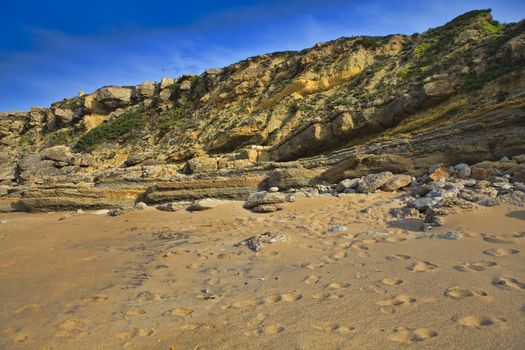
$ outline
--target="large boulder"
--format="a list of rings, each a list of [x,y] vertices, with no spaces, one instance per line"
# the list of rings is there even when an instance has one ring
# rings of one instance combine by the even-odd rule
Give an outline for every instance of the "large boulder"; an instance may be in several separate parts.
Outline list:
[[[112,110],[129,105],[131,97],[131,89],[122,87],[106,87],[98,90],[95,100]]]
[[[186,209],[189,211],[199,211],[211,209],[219,205],[223,204],[228,203],[228,201],[214,198],[204,198],[206,199],[201,199],[194,202]]]
[[[186,174],[190,174],[206,172],[210,172],[214,171],[218,169],[218,162],[217,158],[209,157],[197,157],[187,161],[183,169]]]
[[[71,159],[72,155],[70,150],[68,146],[58,145],[60,146],[56,146],[45,149],[42,152],[43,157],[47,159],[59,162],[69,162]]]
[[[294,188],[298,188],[305,187],[312,185],[316,178],[320,173],[319,171],[315,171],[302,168],[283,168],[279,169],[275,169],[270,175],[268,182],[268,187],[277,187],[283,190]]]
[[[54,111],[55,118],[61,123],[64,124],[68,124],[72,121],[74,117],[74,113],[71,109],[61,108],[56,108]]]
[[[320,177],[332,183],[336,183],[347,178],[354,178],[364,176],[373,173],[377,173],[385,171],[389,171],[393,173],[409,173],[414,171],[414,166],[411,159],[397,155],[391,154],[384,154],[380,155],[370,154],[361,154],[357,155],[353,155],[343,160],[321,174]]]
[[[271,192],[261,191],[250,195],[244,204],[243,207],[247,209],[251,209],[261,205],[265,205],[282,203],[286,203],[286,198],[285,194],[278,192]]]
[[[407,186],[411,183],[412,179],[413,178],[409,175],[393,175],[385,184],[380,187],[381,190],[386,191],[394,191]]]
[[[357,192],[362,193],[369,193],[373,192],[389,182],[393,178],[393,174],[388,171],[387,172],[383,172],[375,174],[370,174],[365,176],[359,183],[357,188]]]

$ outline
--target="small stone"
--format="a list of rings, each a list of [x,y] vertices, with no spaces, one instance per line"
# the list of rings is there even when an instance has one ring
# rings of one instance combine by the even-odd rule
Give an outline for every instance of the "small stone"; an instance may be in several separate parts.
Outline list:
[[[275,192],[279,192],[279,188],[277,186],[273,186],[269,188],[268,191],[268,192],[272,193]]]
[[[9,221],[6,220],[0,220],[0,224],[5,224]]]
[[[263,204],[255,207],[251,209],[252,212],[259,213],[268,213],[278,211],[284,209],[284,204],[280,203],[278,204]]]
[[[436,198],[426,197],[422,198],[419,198],[410,200],[407,204],[409,208],[414,208],[422,212],[426,211],[428,208],[436,204],[438,201]]]
[[[97,210],[92,214],[97,215],[108,215],[109,211],[108,209],[100,209],[102,210]]]
[[[440,232],[436,233],[429,233],[423,234],[416,238],[421,239],[438,239],[453,240],[457,240],[460,238],[460,234],[456,232]]]
[[[508,157],[504,156],[498,161],[501,162],[510,162],[510,159]]]
[[[219,205],[226,203],[227,201],[219,199],[211,198],[204,198],[206,199],[201,199],[194,202],[186,209],[189,211],[199,211],[211,209]]]
[[[347,226],[342,225],[340,226],[335,226],[330,228],[329,231],[330,232],[336,232],[347,231]]]
[[[454,168],[456,172],[456,175],[460,178],[466,178],[470,176],[471,174],[471,169],[468,165],[464,163],[462,163],[455,165]]]
[[[290,236],[280,233],[268,232],[252,236],[249,238],[235,244],[234,246],[238,247],[242,246],[246,246],[250,249],[256,252],[260,251],[263,247],[267,245],[271,245],[283,242],[287,242],[290,241]]]
[[[340,193],[342,192],[349,193],[345,191],[347,190],[354,190],[358,186],[360,178],[355,178],[353,179],[345,179],[338,183],[335,189],[335,190]]]
[[[142,202],[139,202],[134,205],[135,210],[136,209],[139,210],[143,210],[148,208],[148,205],[146,203]]]
[[[107,214],[109,216],[115,217],[116,216],[122,215],[124,212],[124,210],[120,209],[111,209],[113,210],[109,210]]]

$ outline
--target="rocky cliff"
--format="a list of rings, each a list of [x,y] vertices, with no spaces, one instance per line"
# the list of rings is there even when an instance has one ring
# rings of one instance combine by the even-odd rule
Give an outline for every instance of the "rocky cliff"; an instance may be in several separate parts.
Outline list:
[[[135,202],[158,203],[206,198],[243,198],[252,192],[274,186],[285,189],[336,183],[340,180],[384,171],[419,175],[430,166],[477,162],[525,154],[525,22],[502,24],[492,18],[489,9],[467,13],[438,28],[431,29],[421,34],[342,38],[297,52],[282,52],[255,56],[221,69],[209,69],[199,76],[189,75],[133,86],[108,86],[91,93],[54,103],[48,108],[35,107],[28,112],[0,113],[0,211],[27,210],[31,211],[132,206]],[[525,165],[516,161],[513,173],[524,172]]]

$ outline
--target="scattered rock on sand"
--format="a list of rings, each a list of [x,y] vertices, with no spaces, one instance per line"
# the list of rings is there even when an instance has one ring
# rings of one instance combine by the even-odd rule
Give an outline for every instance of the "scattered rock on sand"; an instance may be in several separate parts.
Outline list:
[[[330,228],[329,230],[330,232],[334,232],[347,231],[347,226],[342,225],[340,226],[335,226]]]
[[[392,179],[393,175],[391,172],[387,171],[388,172],[383,172],[375,174],[370,174],[363,177],[359,184],[357,188],[357,192],[362,193],[369,193],[373,192],[378,189]]]
[[[250,209],[255,212],[267,212],[272,208],[276,210],[271,210],[273,211],[283,209],[278,207],[280,206],[268,207],[268,205],[273,205],[287,202],[285,193],[275,192],[270,192],[262,191],[250,195],[246,201],[243,206],[246,209]],[[256,208],[263,205],[267,207],[260,208],[260,211]]]
[[[381,190],[386,191],[394,191],[407,186],[411,184],[412,178],[410,175],[393,175],[391,179],[389,179],[382,187],[381,185]]]
[[[227,203],[229,201],[213,198],[204,198],[206,199],[201,199],[194,202],[186,209],[189,211],[199,211],[211,209],[221,204]]]
[[[255,207],[251,209],[252,212],[259,213],[268,213],[278,211],[284,209],[284,204],[280,203],[278,204],[263,204]]]
[[[264,246],[269,245],[290,241],[290,237],[286,234],[270,232],[266,232],[264,233],[255,235],[247,239],[242,241],[235,244],[236,247],[245,246],[252,250],[256,252],[260,251]]]
[[[173,212],[183,209],[185,209],[193,203],[189,201],[179,201],[177,202],[171,202],[165,203],[158,205],[155,207],[157,210]]]

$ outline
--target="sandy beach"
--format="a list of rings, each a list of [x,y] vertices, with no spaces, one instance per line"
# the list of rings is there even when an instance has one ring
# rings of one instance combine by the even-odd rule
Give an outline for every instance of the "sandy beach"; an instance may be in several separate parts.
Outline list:
[[[525,209],[506,205],[483,207],[449,216],[445,225],[425,233],[419,230],[423,219],[397,219],[388,213],[390,209],[402,206],[398,193],[378,193],[369,195],[300,199],[276,213],[256,214],[242,208],[242,202],[231,202],[203,212],[163,212],[152,209],[129,212],[114,218],[90,213],[1,213],[0,239],[0,349],[408,349],[523,349],[525,345]],[[256,234],[267,232],[285,234],[289,241],[263,247],[259,252],[234,244]],[[348,230],[330,229],[341,225]]]

